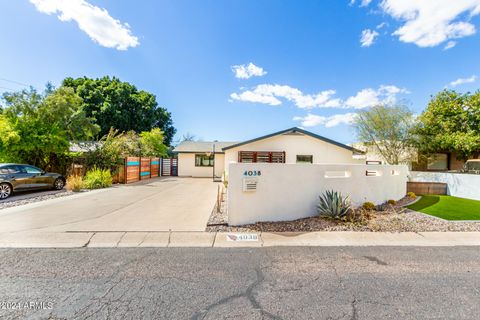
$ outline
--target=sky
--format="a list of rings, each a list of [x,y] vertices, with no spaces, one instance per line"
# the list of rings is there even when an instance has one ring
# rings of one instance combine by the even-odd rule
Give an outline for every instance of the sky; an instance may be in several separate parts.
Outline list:
[[[471,93],[479,88],[480,65],[479,54],[480,0],[321,0],[144,0],[140,1],[114,0],[0,0],[0,93],[32,86],[41,90],[48,81],[58,86],[65,77],[90,77],[115,76],[155,95],[159,104],[170,111],[177,131],[176,140],[188,132],[203,140],[240,141],[297,126],[343,143],[355,142],[355,132],[351,124],[355,113],[380,103],[406,105],[416,114],[422,113],[432,95],[446,88]]]

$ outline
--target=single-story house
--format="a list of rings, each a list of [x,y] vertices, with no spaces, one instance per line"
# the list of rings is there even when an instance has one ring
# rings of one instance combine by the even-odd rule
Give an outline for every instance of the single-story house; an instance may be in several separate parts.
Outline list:
[[[181,143],[172,151],[178,155],[178,175],[196,177],[222,177],[224,173],[228,171],[228,164],[234,162],[244,162],[253,163],[257,162],[270,163],[287,163],[292,164],[296,163],[333,164],[365,164],[364,152],[349,146],[299,128],[291,128],[242,142],[222,142],[186,141]]]
[[[402,163],[407,165],[411,171],[431,171],[438,172],[457,171],[461,171],[464,167],[466,160],[458,157],[455,153],[449,152],[440,152],[440,151],[430,154],[423,154],[412,147],[411,149],[402,152],[401,158],[408,159],[402,162]],[[364,151],[366,154],[366,161],[371,164],[376,163],[380,163],[387,164],[387,162],[383,156],[379,153],[377,148],[374,145],[361,143],[354,143],[352,147]],[[471,157],[468,159],[478,159],[478,155],[477,157]]]

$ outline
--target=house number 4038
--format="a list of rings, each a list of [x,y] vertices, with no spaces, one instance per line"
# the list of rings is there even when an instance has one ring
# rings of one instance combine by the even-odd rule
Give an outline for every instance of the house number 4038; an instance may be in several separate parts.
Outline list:
[[[261,175],[261,171],[260,170],[256,171],[258,170],[247,170],[249,171],[245,171],[243,175],[246,176],[250,176],[248,177],[255,176],[259,176]]]

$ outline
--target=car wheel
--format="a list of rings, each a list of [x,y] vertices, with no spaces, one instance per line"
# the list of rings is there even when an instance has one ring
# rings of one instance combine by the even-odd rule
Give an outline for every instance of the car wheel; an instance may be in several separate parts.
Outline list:
[[[5,199],[9,197],[12,193],[12,188],[9,184],[5,183],[1,183],[3,184],[0,184],[0,199]]]
[[[54,182],[54,189],[56,190],[60,190],[64,188],[65,184],[64,180],[61,178],[57,178]]]

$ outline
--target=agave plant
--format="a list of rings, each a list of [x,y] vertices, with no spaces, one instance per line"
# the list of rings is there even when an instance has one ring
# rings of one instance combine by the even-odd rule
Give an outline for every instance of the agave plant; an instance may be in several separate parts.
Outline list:
[[[340,193],[336,191],[330,190],[332,191],[327,191],[319,197],[321,202],[317,205],[319,215],[322,216],[338,219],[345,217],[351,209],[351,205],[350,203],[349,196],[344,196]]]

